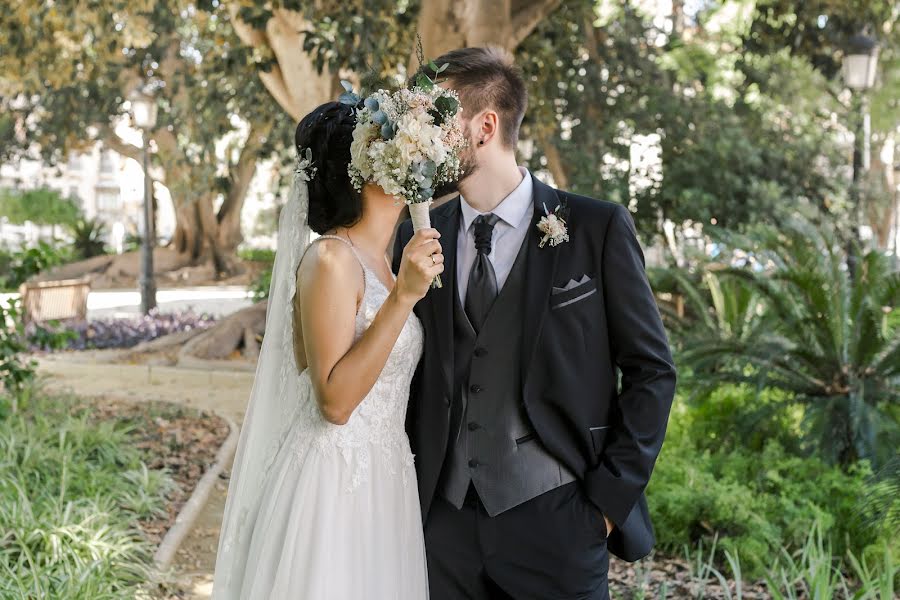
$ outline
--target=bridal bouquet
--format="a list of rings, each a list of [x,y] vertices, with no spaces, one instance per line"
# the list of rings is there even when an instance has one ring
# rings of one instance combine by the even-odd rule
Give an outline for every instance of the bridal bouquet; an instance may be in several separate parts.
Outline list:
[[[442,184],[455,181],[460,176],[460,154],[467,142],[457,117],[460,107],[458,96],[452,91],[441,88],[428,75],[420,74],[410,87],[391,92],[381,89],[366,97],[358,111],[351,147],[350,177],[355,187],[360,191],[364,183],[370,182],[381,187],[385,193],[403,198],[408,205],[415,231],[430,227],[429,208],[433,200],[434,190]],[[345,82],[347,93],[342,96],[349,104],[360,101]],[[439,68],[433,62],[429,65],[437,76],[445,67]],[[439,275],[431,286],[442,287]]]

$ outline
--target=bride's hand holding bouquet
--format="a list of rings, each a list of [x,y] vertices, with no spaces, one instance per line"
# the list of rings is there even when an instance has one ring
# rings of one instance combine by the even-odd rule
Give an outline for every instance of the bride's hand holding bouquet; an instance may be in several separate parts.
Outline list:
[[[402,198],[409,206],[414,232],[430,228],[429,209],[433,201],[434,191],[444,184],[457,180],[460,174],[460,154],[467,144],[458,116],[460,105],[456,92],[442,88],[426,74],[419,74],[409,87],[392,92],[381,89],[366,97],[357,113],[357,123],[353,133],[349,171],[353,184],[360,190],[365,183],[372,183],[381,187],[386,194]],[[340,100],[357,105],[361,99],[352,92],[352,86],[344,81],[346,92]],[[443,69],[432,62],[430,66],[436,78]],[[441,287],[440,275],[433,280],[432,287]]]

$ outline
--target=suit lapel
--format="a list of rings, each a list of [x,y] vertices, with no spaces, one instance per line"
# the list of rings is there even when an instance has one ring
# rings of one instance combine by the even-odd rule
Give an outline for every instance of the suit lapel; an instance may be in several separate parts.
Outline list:
[[[536,347],[549,307],[549,300],[559,257],[560,246],[553,247],[547,244],[542,248],[538,247],[543,234],[537,229],[537,224],[545,214],[545,210],[553,212],[560,203],[556,190],[534,178],[534,201],[533,216],[529,231],[526,235],[528,258],[524,297],[525,311],[522,344],[521,369],[523,390],[530,370]]]
[[[457,295],[456,266],[457,241],[459,226],[459,206],[460,200],[458,196],[446,203],[443,210],[435,211],[432,215],[434,220],[433,225],[441,234],[440,241],[444,258],[444,271],[441,276],[444,287],[430,290],[431,302],[436,330],[433,339],[438,348],[441,366],[445,379],[447,393],[452,393],[453,371],[453,302]]]

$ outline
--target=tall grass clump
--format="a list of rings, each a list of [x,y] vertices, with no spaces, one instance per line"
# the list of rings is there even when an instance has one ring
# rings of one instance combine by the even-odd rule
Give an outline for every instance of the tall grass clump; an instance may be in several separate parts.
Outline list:
[[[164,513],[165,497],[173,482],[164,472],[148,470],[142,461],[140,451],[129,439],[129,428],[121,423],[96,420],[90,407],[75,407],[67,399],[33,396],[0,419],[0,560],[0,598],[135,598],[151,573],[153,547],[138,528],[137,521]]]

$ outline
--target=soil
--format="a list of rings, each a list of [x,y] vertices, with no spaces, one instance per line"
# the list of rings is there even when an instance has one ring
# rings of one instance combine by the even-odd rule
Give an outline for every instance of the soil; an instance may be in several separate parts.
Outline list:
[[[201,425],[186,419],[168,417],[157,423],[158,430],[145,438],[148,450],[158,447],[159,463],[175,469],[182,479],[182,487],[192,489],[228,431],[209,411],[220,411],[240,425],[252,385],[253,372],[229,370],[225,360],[222,370],[200,370],[147,365],[111,364],[102,362],[109,354],[96,353],[77,360],[43,357],[39,360],[39,370],[45,385],[51,390],[75,391],[81,396],[127,401],[121,410],[165,400],[194,408],[207,415]],[[705,585],[692,578],[692,567],[684,559],[655,554],[637,563],[627,563],[611,558],[609,573],[611,596],[614,600],[685,599],[698,598],[717,600],[736,597],[734,582],[728,582],[729,593],[710,575]],[[224,508],[230,470],[225,469],[193,528],[177,553],[170,579],[161,588],[165,600],[206,600],[210,598],[219,530]],[[741,597],[748,600],[770,599],[763,584],[744,584]],[[155,524],[157,538],[165,531],[165,524]],[[169,519],[173,517],[179,499],[174,499]],[[170,451],[166,445],[174,441],[175,452]]]
[[[141,450],[148,469],[156,470],[165,469],[174,481],[175,487],[167,496],[166,514],[144,521],[139,521],[138,525],[152,543],[158,545],[175,520],[203,473],[213,464],[217,451],[229,434],[230,428],[225,420],[207,411],[190,409],[176,404],[157,402],[134,403],[108,398],[97,398],[88,400],[98,420],[123,422],[133,427],[130,437],[136,447]]]

